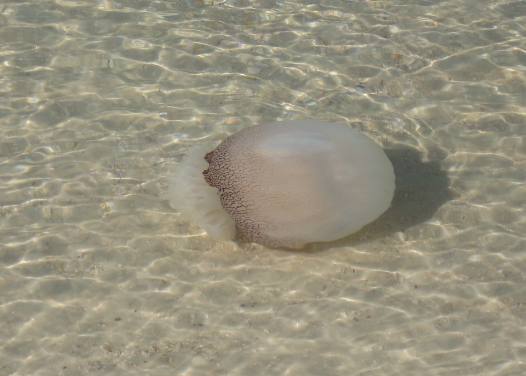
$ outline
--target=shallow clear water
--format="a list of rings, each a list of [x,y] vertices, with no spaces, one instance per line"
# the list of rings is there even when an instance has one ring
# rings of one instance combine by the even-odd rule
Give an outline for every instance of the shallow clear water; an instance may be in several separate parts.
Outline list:
[[[526,2],[505,0],[322,1],[236,0],[124,1],[65,0],[19,1],[2,0],[0,12],[0,375],[518,375],[526,375]],[[269,121],[305,118],[347,122],[383,145],[396,168],[398,187],[392,207],[380,220],[354,236],[299,252],[271,250],[261,246],[212,241],[172,210],[163,196],[168,175],[190,146],[203,139],[225,136],[247,126]]]

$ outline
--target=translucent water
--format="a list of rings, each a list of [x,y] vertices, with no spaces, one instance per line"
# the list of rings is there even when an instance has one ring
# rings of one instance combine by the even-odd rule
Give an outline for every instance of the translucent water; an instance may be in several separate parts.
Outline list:
[[[408,375],[517,376],[526,374],[526,2],[510,0],[314,1],[249,0],[113,1],[76,0],[4,1],[0,2],[0,375]],[[263,122],[307,118],[348,123],[383,145],[397,173],[397,189],[392,208],[376,222],[354,236],[298,252],[274,250],[255,245],[213,241],[171,209],[164,197],[167,176],[190,146],[199,141],[220,138],[245,127]]]

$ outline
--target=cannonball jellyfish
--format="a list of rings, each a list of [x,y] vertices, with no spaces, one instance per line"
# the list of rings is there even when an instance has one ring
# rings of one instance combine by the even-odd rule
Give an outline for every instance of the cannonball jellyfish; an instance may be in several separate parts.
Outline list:
[[[171,206],[179,210],[215,239],[237,239],[256,243],[275,248],[301,248],[309,243],[333,241],[351,234],[376,219],[389,208],[395,189],[395,177],[392,165],[380,146],[360,132],[343,124],[329,123],[311,120],[272,123],[246,128],[228,137],[216,147],[204,144],[193,147],[169,179],[169,197]]]

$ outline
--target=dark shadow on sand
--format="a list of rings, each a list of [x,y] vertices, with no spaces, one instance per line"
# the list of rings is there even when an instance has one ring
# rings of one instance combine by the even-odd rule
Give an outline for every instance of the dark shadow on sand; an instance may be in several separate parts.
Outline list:
[[[312,244],[308,246],[303,250],[310,252],[324,251],[330,248],[351,246],[383,237],[393,233],[400,232],[430,219],[441,205],[453,198],[453,194],[449,189],[449,180],[446,173],[441,169],[440,161],[423,162],[420,153],[415,149],[404,146],[385,150],[393,165],[396,177],[396,190],[391,206],[381,217],[358,232],[349,236],[333,242]]]

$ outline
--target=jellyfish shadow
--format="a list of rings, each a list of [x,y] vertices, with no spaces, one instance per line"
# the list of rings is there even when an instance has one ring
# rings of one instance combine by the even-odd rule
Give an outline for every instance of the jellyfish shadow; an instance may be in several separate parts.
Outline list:
[[[326,250],[330,248],[351,246],[384,237],[390,234],[402,231],[428,220],[433,217],[438,208],[448,201],[454,198],[453,192],[449,190],[450,182],[445,171],[440,167],[440,160],[423,162],[421,153],[415,149],[405,146],[385,150],[388,157],[392,162],[395,174],[396,190],[390,208],[379,218],[356,233],[336,241],[324,243],[315,243],[306,247],[304,251],[313,252]]]

